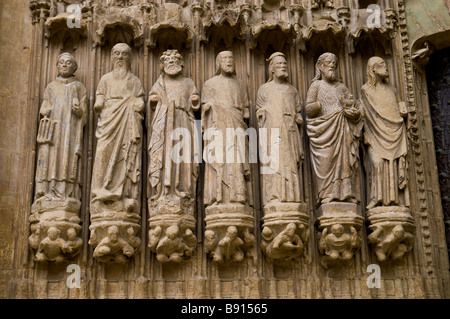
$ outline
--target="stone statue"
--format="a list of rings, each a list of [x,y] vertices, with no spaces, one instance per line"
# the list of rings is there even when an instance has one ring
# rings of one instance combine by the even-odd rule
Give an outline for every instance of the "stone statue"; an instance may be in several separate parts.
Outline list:
[[[77,62],[73,56],[68,53],[64,53],[59,56],[57,64],[58,74],[57,78],[46,87],[44,94],[44,100],[41,107],[40,114],[42,118],[40,122],[38,136],[38,159],[36,173],[36,184],[35,201],[50,200],[64,201],[69,199],[80,200],[81,169],[80,160],[82,153],[83,128],[86,122],[87,111],[86,96],[86,90],[83,84],[75,79],[74,73],[77,69]]]
[[[412,235],[415,229],[414,220],[409,209],[410,203],[408,184],[407,161],[406,157],[408,152],[406,129],[404,118],[408,115],[406,104],[401,101],[395,88],[388,82],[389,74],[386,63],[381,57],[371,57],[367,64],[367,81],[361,89],[361,98],[365,113],[364,136],[364,141],[367,147],[366,168],[369,179],[367,190],[368,197],[367,216],[370,223],[369,228],[374,231],[369,235],[369,241],[373,246],[378,261],[382,262],[389,259],[396,260],[401,258],[412,249],[414,242]]]
[[[334,0],[311,0],[311,7],[312,9],[316,9],[325,7],[330,8],[334,8]]]
[[[331,232],[329,233],[326,227],[322,233],[319,244],[319,249],[325,256],[323,259],[324,266],[328,267],[331,264],[341,261],[347,262],[351,260],[354,254],[354,250],[359,249],[361,242],[356,230],[354,227],[351,227],[351,234],[345,233],[344,230],[344,226],[340,224],[336,224],[331,227]]]
[[[317,186],[319,204],[329,203],[333,201],[357,203],[359,199],[359,184],[354,180],[359,156],[358,150],[360,133],[362,128],[363,121],[361,120],[363,113],[357,102],[350,93],[345,85],[338,79],[336,71],[337,57],[331,53],[324,53],[318,59],[316,66],[316,76],[313,80],[307,94],[306,106],[307,124],[307,133],[310,140],[311,160]]]
[[[195,139],[196,135],[194,123],[195,119],[194,112],[200,108],[200,97],[192,80],[182,76],[184,65],[182,57],[177,50],[167,50],[162,54],[160,61],[161,75],[149,93],[149,114],[152,113],[152,118],[150,130],[151,136],[149,146],[149,179],[150,183],[149,200],[149,209],[151,216],[149,221],[151,230],[156,227],[170,228],[181,226],[177,234],[182,237],[188,229],[191,233],[195,228],[196,221],[194,217],[196,186],[198,175],[198,163],[199,159],[195,159]],[[170,260],[176,262],[182,260],[173,256]],[[157,247],[152,244],[154,253]],[[167,258],[157,259],[166,262]],[[182,147],[178,148],[181,143]],[[179,222],[183,219],[183,223]]]
[[[62,233],[65,239],[69,228],[73,228],[75,232],[75,240],[78,241],[77,236],[81,230],[79,223],[79,215],[81,204],[81,160],[83,148],[83,130],[86,122],[87,112],[86,90],[83,84],[76,79],[74,74],[78,67],[77,61],[70,53],[63,53],[58,57],[57,66],[58,73],[57,78],[46,87],[44,94],[44,99],[40,111],[41,118],[37,137],[38,147],[38,157],[36,169],[36,181],[35,196],[30,219],[33,223],[40,223],[44,225],[37,235],[32,233],[34,243],[41,240],[40,234],[49,232],[49,227],[53,227],[52,234],[54,237],[57,229],[59,233],[57,241],[66,240],[59,237]],[[62,261],[68,254],[44,259]],[[38,261],[42,261],[42,253],[38,253],[41,257],[36,256]],[[40,245],[35,243],[35,250]],[[46,241],[50,240],[48,235]],[[32,230],[37,228],[32,226]],[[57,251],[53,250],[53,254]]]
[[[204,196],[206,229],[217,233],[218,249],[225,249],[222,239],[237,236],[230,241],[236,243],[240,240],[244,242],[241,237],[248,228],[253,229],[253,220],[251,176],[248,153],[248,140],[244,133],[248,128],[244,120],[249,118],[249,102],[246,88],[236,76],[233,52],[223,51],[218,54],[216,61],[216,75],[204,83],[202,94],[202,127],[204,134],[205,146],[203,157],[205,161]],[[243,260],[240,254],[214,253],[215,262],[222,262],[223,258],[229,255],[235,261]],[[228,134],[230,130],[241,132],[243,141],[236,143],[234,135],[231,140],[225,140],[225,137],[230,138]],[[237,133],[237,139],[241,138]],[[230,244],[235,248],[235,244]]]
[[[238,231],[237,227],[233,226],[229,226],[226,231],[225,235],[217,242],[215,239],[215,233],[211,231],[207,231],[205,232],[207,240],[206,245],[207,249],[212,252],[211,253],[214,262],[218,263],[222,263],[226,261],[234,261],[239,262],[244,259],[244,253],[241,247],[244,245],[244,241],[238,236]]]
[[[381,262],[388,260],[390,258],[393,260],[397,260],[402,258],[407,252],[411,251],[414,243],[414,236],[410,233],[406,231],[401,224],[396,224],[390,231],[386,231],[387,228],[379,225],[368,237],[368,242],[374,245],[374,250],[378,260]]]
[[[97,146],[93,168],[91,191],[91,235],[90,244],[95,246],[101,242],[107,231],[109,224],[116,224],[120,221],[119,231],[124,237],[128,228],[132,227],[136,233],[139,228],[140,212],[140,190],[142,134],[142,113],[144,109],[144,94],[140,80],[131,72],[132,52],[128,44],[120,43],[113,47],[111,58],[113,71],[103,76],[100,80],[96,94],[95,111],[99,116],[96,130]],[[132,256],[131,250],[127,250],[127,257]]]
[[[387,82],[389,75],[385,61],[378,57],[372,57],[367,63],[367,81],[361,89],[361,99],[365,112],[364,141],[367,145],[368,157],[370,164],[368,171],[370,175],[369,203],[366,209],[371,209],[377,206],[409,206],[409,195],[407,177],[407,147],[406,126],[403,118],[407,116],[406,104],[401,101],[395,88]]]
[[[172,225],[167,228],[165,232],[165,236],[160,240],[155,250],[157,254],[157,258],[161,263],[168,262],[173,262],[177,263],[191,257],[192,253],[195,248],[196,244],[196,238],[190,229],[186,229],[183,237],[180,231],[180,226]]]
[[[259,88],[256,103],[256,109],[260,138],[260,150],[268,156],[270,150],[270,163],[261,163],[261,181],[262,199],[266,232],[270,232],[272,239],[286,233],[288,225],[294,225],[294,232],[300,233],[300,229],[296,225],[301,215],[308,220],[303,197],[302,162],[304,157],[299,127],[303,122],[301,114],[301,103],[299,93],[288,81],[287,61],[284,53],[276,52],[269,57],[269,80]],[[278,244],[274,251],[273,241],[264,252],[272,258],[279,259],[285,259],[293,256],[293,252],[302,253],[304,248],[294,250],[279,249]],[[279,138],[278,151],[269,148],[273,146],[271,142],[274,135]],[[296,244],[303,246],[301,241]]]

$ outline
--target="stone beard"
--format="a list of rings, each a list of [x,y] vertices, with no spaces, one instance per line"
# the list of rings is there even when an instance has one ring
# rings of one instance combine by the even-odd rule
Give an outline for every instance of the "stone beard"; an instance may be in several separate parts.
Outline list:
[[[374,56],[368,61],[367,71],[368,81],[362,86],[362,103],[365,110],[366,118],[364,126],[364,141],[368,146],[369,173],[370,179],[369,202],[368,209],[378,206],[388,206],[392,205],[409,206],[409,193],[407,184],[407,164],[406,160],[407,148],[406,128],[403,117],[407,115],[406,105],[400,100],[395,88],[387,82],[389,75],[384,60]]]
[[[219,130],[225,139],[227,129],[242,129],[244,132],[248,128],[243,118],[249,118],[249,105],[246,88],[235,75],[234,60],[232,53],[227,51],[222,51],[217,58],[217,75],[205,82],[202,91],[202,127],[204,132],[209,129]],[[252,201],[252,193],[250,181],[250,168],[248,158],[248,152],[246,152],[244,163],[238,163],[237,159],[230,163],[226,162],[225,154],[227,154],[226,141],[223,141],[223,158],[217,158],[213,161],[206,161],[205,168],[204,201],[206,206],[216,203],[240,203],[246,205]],[[239,151],[236,142],[234,148],[235,160]],[[245,144],[245,149],[249,151],[247,138]],[[206,150],[203,156],[210,156]],[[205,151],[209,145],[205,142]]]
[[[262,200],[264,205],[270,202],[303,202],[301,171],[300,171],[303,152],[300,134],[297,121],[301,124],[301,104],[298,91],[290,84],[286,81],[287,73],[285,70],[287,66],[285,58],[276,56],[275,61],[279,60],[286,65],[281,66],[281,71],[275,70],[269,81],[261,86],[258,91],[256,105],[256,109],[259,128],[266,128],[267,132],[266,143],[260,147],[270,148],[267,146],[271,144],[272,129],[278,129],[280,141],[278,154],[271,154],[272,150],[268,149],[264,152],[271,157],[271,162],[267,165],[273,170],[272,174],[264,174],[261,176],[262,180]],[[285,79],[279,82],[273,79],[274,75],[276,77],[280,71],[280,78]],[[279,68],[276,64],[274,68]],[[275,156],[279,158],[274,159]]]
[[[342,202],[346,201],[356,203],[359,199],[359,183],[356,179],[359,155],[359,139],[362,127],[361,115],[359,110],[352,110],[356,101],[354,101],[346,86],[338,80],[335,72],[337,60],[333,54],[325,53],[319,59],[316,66],[317,75],[308,90],[306,103],[307,123],[307,132],[310,142],[311,157],[318,194],[318,204],[334,201]]]
[[[62,54],[58,60],[58,77],[46,87],[40,113],[43,118],[40,124],[38,138],[38,158],[36,176],[36,199],[43,197],[48,200],[64,200],[69,198],[80,199],[81,169],[80,160],[82,153],[82,142],[83,128],[86,122],[87,107],[86,102],[86,90],[83,84],[75,79],[73,74],[76,69],[76,61],[70,54]]]
[[[194,159],[194,123],[195,119],[193,111],[200,108],[198,92],[192,80],[188,78],[182,77],[181,73],[183,69],[181,57],[178,53],[170,53],[163,55],[161,63],[162,74],[149,92],[150,109],[152,113],[151,132],[149,147],[149,177],[151,188],[151,196],[154,200],[161,196],[170,195],[181,198],[194,199],[196,191],[196,182],[198,175],[198,165]],[[183,144],[182,156],[176,152],[176,156],[184,157],[177,162],[172,158],[173,148],[178,142]],[[178,129],[183,134],[182,141],[175,140],[181,136],[172,137],[172,132]],[[189,141],[185,140],[190,137]]]
[[[131,56],[131,50],[127,45],[119,44],[113,48],[112,57],[113,71],[103,76],[100,81],[97,88],[95,109],[99,116],[96,133],[97,141],[97,148],[94,163],[92,180],[91,201],[94,208],[100,203],[107,205],[117,201],[124,205],[118,209],[138,213],[140,200],[139,191],[139,185],[141,170],[142,124],[143,118],[141,114],[144,107],[144,94],[140,80],[130,72]]]

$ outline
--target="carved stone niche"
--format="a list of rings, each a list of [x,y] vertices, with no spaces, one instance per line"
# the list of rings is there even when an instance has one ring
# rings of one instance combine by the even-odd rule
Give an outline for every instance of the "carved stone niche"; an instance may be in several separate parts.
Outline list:
[[[264,213],[262,235],[262,241],[261,246],[263,251],[270,261],[283,261],[292,260],[303,255],[305,250],[305,246],[309,237],[309,218],[307,214],[307,205],[303,203],[277,203],[264,206]]]
[[[370,209],[367,214],[368,219],[370,223],[369,229],[373,231],[368,236],[369,243],[372,244],[373,250],[379,262],[385,262],[391,260],[401,260],[405,254],[411,251],[414,245],[415,238],[414,236],[416,225],[408,207],[392,206],[382,206]]]
[[[236,262],[241,262],[247,257],[252,257],[251,250],[255,243],[255,238],[252,232],[254,228],[254,210],[248,206],[240,204],[234,204],[220,205],[211,206],[206,208],[205,252],[209,253],[215,263],[220,264],[231,261]]]
[[[322,204],[319,210],[320,217],[318,219],[319,224],[318,228],[321,232],[319,239],[319,250],[322,256],[322,264],[326,269],[344,266],[351,263],[355,254],[359,249],[361,244],[361,238],[360,231],[364,219],[357,214],[357,205],[353,203],[337,202]]]

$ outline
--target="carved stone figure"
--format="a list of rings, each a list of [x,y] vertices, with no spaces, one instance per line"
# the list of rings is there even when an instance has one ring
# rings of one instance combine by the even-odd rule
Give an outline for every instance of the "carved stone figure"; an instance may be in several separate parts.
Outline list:
[[[163,263],[166,262],[180,262],[190,257],[196,245],[196,238],[190,229],[188,228],[184,234],[180,233],[180,226],[172,225],[167,228],[165,232],[165,236],[159,241],[155,250],[157,254],[157,260]]]
[[[243,134],[248,128],[244,120],[249,118],[249,104],[246,87],[236,78],[234,56],[231,51],[224,51],[218,54],[216,61],[216,75],[204,83],[202,94],[202,127],[204,134],[205,146],[204,152],[205,168],[204,191],[204,200],[206,216],[206,229],[216,232],[219,243],[234,228],[238,231],[237,238],[232,240],[237,243],[241,235],[253,227],[252,191],[250,180],[251,175],[248,154],[248,140]],[[238,254],[231,258],[236,261],[244,259]],[[229,134],[232,129],[238,139],[243,139],[236,143],[234,134]],[[214,257],[217,262],[221,261],[222,257]]]
[[[119,230],[119,226],[110,226],[107,230],[107,236],[103,238],[95,249],[93,255],[96,258],[100,261],[107,262],[113,260],[118,263],[124,263],[128,261],[126,257],[130,257],[134,255],[135,251],[134,247],[125,239],[120,237]]]
[[[316,9],[325,7],[330,8],[334,8],[334,0],[311,0],[311,7],[312,9]]]
[[[141,166],[142,130],[142,114],[144,107],[144,94],[140,80],[131,71],[131,64],[132,54],[131,49],[127,44],[119,43],[113,47],[111,59],[113,71],[103,76],[100,80],[96,94],[95,110],[99,117],[96,130],[97,146],[93,169],[91,192],[91,230],[95,236],[91,235],[90,244],[95,246],[101,242],[106,233],[110,223],[123,222],[119,228],[124,237],[127,230],[131,226],[136,233],[140,226],[136,223],[140,220],[140,188]],[[132,256],[127,252],[128,257]]]
[[[364,141],[367,145],[369,164],[368,171],[370,175],[369,203],[367,209],[373,208],[377,206],[409,206],[409,196],[407,176],[407,147],[406,126],[403,118],[407,116],[407,111],[405,103],[401,101],[395,88],[387,82],[389,75],[385,61],[378,57],[372,57],[367,63],[367,76],[368,80],[361,89],[362,97],[362,104],[365,110]]]
[[[195,222],[194,213],[196,186],[198,175],[198,159],[195,159],[195,139],[196,135],[194,123],[195,119],[193,111],[200,109],[200,97],[192,80],[182,76],[184,65],[182,56],[175,50],[166,50],[160,58],[161,75],[150,91],[149,98],[149,109],[152,114],[151,129],[151,136],[149,146],[149,179],[151,188],[149,194],[150,225],[151,229],[158,227],[168,228],[179,224],[183,228],[178,231],[178,235],[182,236],[188,228],[192,232],[195,228]],[[182,259],[173,257],[170,261],[179,261]],[[181,219],[185,220],[182,224],[178,223]],[[152,244],[154,252],[157,247]]]
[[[29,220],[33,223],[39,223],[43,225],[42,233],[47,233],[50,227],[56,227],[65,239],[68,228],[74,228],[76,235],[81,229],[78,218],[81,202],[81,160],[83,144],[83,129],[86,122],[87,111],[86,90],[83,84],[75,79],[74,74],[78,67],[77,61],[70,53],[63,53],[58,58],[57,65],[58,77],[45,88],[44,99],[40,111],[41,118],[37,137],[38,147],[38,157],[36,169],[36,179],[35,198],[32,207],[32,215]],[[31,234],[36,237],[32,241],[40,241],[39,235]],[[51,259],[60,259],[62,255]]]
[[[64,253],[69,252],[70,248],[68,243],[60,237],[61,231],[57,228],[52,226],[48,228],[47,235],[40,243],[37,251],[35,260],[39,262],[48,261],[63,262],[65,259]]]
[[[261,163],[261,180],[262,199],[266,232],[270,232],[273,238],[286,231],[281,229],[289,224],[296,226],[301,214],[307,223],[306,206],[303,201],[302,161],[304,156],[299,127],[303,122],[301,114],[301,103],[298,91],[288,82],[287,61],[284,53],[276,52],[269,57],[269,81],[261,86],[258,91],[256,105],[256,113],[258,120],[260,139],[260,151],[270,157],[270,163]],[[280,250],[276,253],[270,253],[271,257],[283,258],[293,256],[293,250]],[[276,149],[270,149],[275,146],[271,142],[274,136],[280,139]],[[267,255],[273,248],[273,244],[268,244],[269,250],[265,250]],[[303,252],[303,248],[296,250],[297,254]],[[300,235],[300,228],[294,230]],[[288,255],[284,256],[281,251],[285,251]],[[268,221],[272,221],[272,227]],[[297,244],[303,246],[303,242]]]
[[[262,235],[265,242],[262,243],[263,250],[268,257],[272,259],[291,260],[301,255],[304,250],[304,244],[308,238],[307,227],[303,224],[296,225],[293,221],[286,226],[284,230],[279,233],[275,236],[271,229],[268,227],[263,228]],[[302,236],[297,235],[298,231]]]
[[[366,116],[364,127],[364,141],[367,146],[367,152],[366,165],[369,178],[367,214],[370,222],[369,228],[374,231],[369,236],[369,242],[373,244],[374,250],[378,260],[382,262],[388,259],[397,260],[412,249],[414,243],[411,233],[415,230],[414,221],[409,210],[410,202],[408,184],[407,161],[406,157],[408,152],[406,129],[404,118],[408,115],[406,104],[401,101],[395,88],[388,82],[389,74],[386,63],[381,57],[371,57],[367,64],[367,81],[361,89],[362,101]]]
[[[355,180],[355,173],[358,163],[358,145],[363,122],[361,118],[363,114],[359,105],[347,88],[338,78],[336,71],[337,57],[331,53],[324,53],[318,59],[316,66],[316,76],[313,80],[307,94],[306,106],[307,122],[307,133],[310,140],[311,160],[317,186],[319,204],[328,203],[332,201],[357,203],[359,199],[359,185]]]
[[[325,255],[323,258],[323,262],[326,267],[336,262],[340,261],[349,262],[353,257],[355,249],[359,249],[361,242],[356,230],[354,227],[350,227],[351,234],[346,233],[343,225],[339,224],[334,224],[330,229],[330,234],[326,227],[322,233],[319,244],[319,250]]]
[[[412,250],[414,243],[414,237],[411,233],[407,232],[401,224],[397,224],[389,230],[385,227],[378,225],[374,231],[368,236],[368,242],[374,245],[374,250],[378,260],[381,262],[385,261],[389,259],[396,260],[400,259],[408,252]]]

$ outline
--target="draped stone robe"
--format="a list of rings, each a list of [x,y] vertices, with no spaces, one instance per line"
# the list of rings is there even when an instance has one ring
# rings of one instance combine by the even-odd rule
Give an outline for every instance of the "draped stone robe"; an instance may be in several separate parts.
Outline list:
[[[273,80],[262,85],[258,91],[256,106],[257,111],[260,109],[264,110],[265,116],[264,120],[260,116],[258,119],[259,128],[267,128],[266,143],[260,146],[272,160],[267,164],[260,163],[263,166],[268,166],[273,170],[272,174],[262,174],[262,200],[264,205],[271,202],[303,202],[301,170],[301,160],[303,153],[298,125],[295,121],[296,115],[300,116],[301,108],[299,93],[290,83],[277,84]],[[279,151],[276,155],[271,148],[271,136],[276,133],[273,129],[279,129]],[[264,131],[260,131],[260,143],[262,135]]]
[[[195,132],[194,124],[195,119],[193,111],[196,107],[192,105],[191,96],[198,94],[197,90],[192,80],[188,78],[182,78],[178,80],[169,80],[166,75],[161,75],[153,86],[149,95],[157,95],[160,99],[152,116],[149,149],[149,178],[151,186],[151,196],[160,196],[163,189],[171,195],[179,197],[184,196],[195,198],[196,183],[198,175],[198,165],[194,157],[195,153],[194,144]],[[173,130],[178,130],[183,136],[177,134],[172,137]],[[181,143],[181,149],[174,150],[174,146]],[[175,161],[172,155],[176,155]]]
[[[79,189],[81,182],[81,165],[80,160],[82,153],[82,144],[83,128],[86,122],[87,107],[86,100],[86,90],[83,84],[75,79],[75,77],[66,78],[58,77],[55,81],[51,82],[46,88],[44,94],[44,99],[41,110],[41,115],[50,109],[50,114],[46,126],[41,119],[40,132],[47,131],[47,136],[51,136],[51,140],[40,144],[38,148],[38,158],[36,174],[36,197],[38,198],[49,193],[52,198],[67,199],[68,197],[72,198],[79,199],[81,195]],[[80,114],[75,114],[72,109],[75,100],[79,101]]]
[[[406,127],[403,119],[400,113],[399,106],[400,101],[396,89],[391,85],[387,83],[379,83],[370,86],[367,82],[362,88],[362,102],[365,110],[366,116],[364,127],[364,141],[368,146],[370,182],[369,203],[376,204],[380,204],[385,206],[392,205],[396,205],[409,206],[409,193],[407,187],[407,164],[406,160],[407,148]]]
[[[141,122],[143,118],[141,114],[144,106],[143,99],[144,94],[140,80],[130,72],[122,79],[115,78],[112,72],[102,76],[97,89],[97,98],[104,97],[104,107],[100,112],[96,129],[97,146],[93,170],[91,201],[110,202],[118,201],[128,198],[134,200],[137,204],[139,201],[139,185],[141,170],[142,126]]]
[[[244,115],[248,110],[248,98],[246,89],[235,76],[229,76],[217,75],[205,82],[202,91],[202,106],[206,103],[212,103],[211,109],[205,112],[202,108],[202,128],[204,132],[209,129],[215,129],[221,132],[223,139],[223,158],[219,159],[216,153],[216,160],[211,162],[205,160],[204,201],[206,206],[216,203],[231,203],[252,204],[252,191],[250,181],[250,176],[248,138],[245,139],[245,149],[246,155],[242,164],[236,160],[238,151],[237,143],[234,144],[234,148],[235,160],[230,163],[226,160],[227,148],[227,143],[232,144],[227,139],[227,129],[242,129],[244,132],[248,128],[244,121]],[[203,155],[204,160],[209,155],[207,151]],[[208,149],[208,142],[205,140],[205,150]]]
[[[318,200],[327,199],[333,201],[346,201],[350,199],[359,199],[359,184],[356,180],[356,169],[358,165],[359,154],[358,145],[363,122],[361,120],[356,123],[352,122],[344,115],[343,108],[339,99],[340,94],[348,94],[348,89],[343,83],[339,82],[330,84],[322,80],[318,80],[312,83],[308,91],[306,105],[315,102],[320,102],[322,109],[318,115],[312,118],[307,117],[307,133],[309,137],[312,163],[318,194]]]

